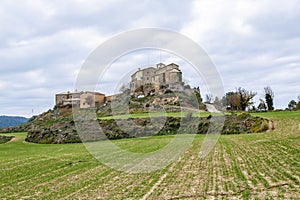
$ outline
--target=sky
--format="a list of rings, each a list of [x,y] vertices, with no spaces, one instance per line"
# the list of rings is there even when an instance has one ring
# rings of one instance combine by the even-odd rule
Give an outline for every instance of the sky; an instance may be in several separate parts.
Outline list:
[[[80,0],[51,1],[29,0],[20,1],[2,0],[0,6],[0,89],[2,94],[0,98],[0,115],[17,115],[29,117],[46,111],[53,108],[56,93],[74,90],[74,84],[78,74],[84,62],[93,51],[104,42],[117,35],[127,31],[143,28],[158,28],[172,30],[184,35],[197,43],[208,55],[217,69],[222,80],[225,91],[234,91],[238,86],[257,93],[255,100],[255,105],[259,104],[259,99],[264,97],[263,87],[270,86],[275,94],[274,100],[275,108],[282,109],[286,108],[289,101],[296,98],[300,93],[300,1],[294,0],[285,1],[269,0],[258,1],[248,0],[209,0],[183,1],[179,0],[151,1],[134,0],[130,1],[118,0],[103,1],[93,0],[86,1]],[[125,70],[119,70],[131,66],[125,72],[129,74],[140,66],[153,65],[161,61],[166,63],[179,62],[182,66],[184,79],[193,86],[200,86],[204,97],[206,90],[201,78],[194,77],[190,66],[179,57],[155,50],[148,50],[125,56],[116,61],[99,83],[99,91],[106,94],[113,94],[116,90],[116,83]]]

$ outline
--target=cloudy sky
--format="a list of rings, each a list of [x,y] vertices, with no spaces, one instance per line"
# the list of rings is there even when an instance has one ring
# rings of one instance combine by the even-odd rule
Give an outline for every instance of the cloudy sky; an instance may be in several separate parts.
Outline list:
[[[1,108],[0,115],[16,115],[29,116],[46,111],[54,106],[54,94],[74,89],[74,83],[82,65],[92,51],[105,41],[123,32],[136,29],[152,27],[172,30],[180,33],[195,41],[206,51],[219,72],[224,85],[225,91],[233,91],[237,87],[242,87],[257,92],[256,105],[259,98],[263,98],[263,88],[270,85],[275,93],[275,108],[285,108],[291,99],[296,99],[300,92],[300,1],[295,0],[283,1],[266,0],[262,1],[245,0],[241,1],[227,0],[183,1],[179,0],[151,1],[131,1],[117,0],[103,1],[91,0],[87,1],[79,0],[51,1],[27,0],[21,1],[1,0],[0,5],[0,85],[1,92],[0,101]],[[144,64],[156,63],[160,61],[171,62],[170,57],[164,52],[150,51],[139,57],[141,51],[135,55],[130,55],[125,59],[120,59],[125,65],[137,67]],[[103,84],[99,87],[103,93],[110,94],[114,92],[114,85],[120,75],[117,74],[118,70],[113,70],[103,78]],[[191,84],[202,84],[193,77],[186,66],[183,70],[186,80],[191,80]],[[116,63],[115,68],[125,68]]]

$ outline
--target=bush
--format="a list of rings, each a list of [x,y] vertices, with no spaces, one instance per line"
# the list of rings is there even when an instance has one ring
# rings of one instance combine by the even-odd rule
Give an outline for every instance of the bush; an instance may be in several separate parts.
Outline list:
[[[13,136],[4,136],[0,135],[0,144],[6,143],[13,139],[15,137]]]

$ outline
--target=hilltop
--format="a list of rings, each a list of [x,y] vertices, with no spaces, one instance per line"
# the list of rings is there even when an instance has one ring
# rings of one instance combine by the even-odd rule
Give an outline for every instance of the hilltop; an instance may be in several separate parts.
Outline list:
[[[181,116],[182,113],[178,112],[167,112],[167,117],[163,118],[163,113],[157,113],[155,116],[156,120],[166,120],[162,127],[156,127],[159,126],[152,122],[147,112],[141,112],[130,115],[121,115],[113,116],[110,109],[111,105],[109,103],[107,106],[103,106],[96,109],[95,108],[97,119],[82,120],[80,126],[83,130],[88,130],[89,133],[84,136],[84,141],[97,141],[103,139],[99,133],[99,127],[100,127],[108,139],[116,139],[140,137],[150,136],[155,135],[168,135],[177,134],[178,130],[182,123],[189,121],[188,126],[184,128],[182,133],[191,133],[206,134],[211,122],[211,116],[207,111],[203,116],[196,113],[186,112]],[[90,110],[88,109],[79,109],[72,110],[71,106],[64,106],[51,109],[33,118],[26,123],[15,127],[2,129],[1,132],[28,132],[26,139],[27,142],[42,143],[78,143],[82,141],[78,134],[73,117],[73,111],[80,113],[84,118]],[[269,125],[269,120],[258,117],[253,117],[247,113],[237,114],[225,115],[225,123],[221,134],[232,134],[251,133],[262,132],[268,130]],[[99,126],[93,127],[88,124],[94,121],[98,122]],[[137,124],[137,126],[129,126],[129,122]],[[119,126],[127,126],[125,131]],[[119,118],[116,123],[115,117]]]

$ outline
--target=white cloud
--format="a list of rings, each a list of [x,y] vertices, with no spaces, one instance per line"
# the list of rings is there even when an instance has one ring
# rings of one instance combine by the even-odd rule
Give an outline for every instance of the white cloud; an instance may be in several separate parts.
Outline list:
[[[36,1],[30,0],[17,2],[5,0],[0,3],[0,25],[1,29],[0,38],[0,58],[1,62],[0,73],[0,87],[5,96],[1,98],[1,105],[5,105],[0,114],[15,114],[28,115],[28,107],[33,107],[37,110],[41,111],[53,106],[54,93],[66,90],[72,90],[74,82],[83,62],[94,49],[106,39],[120,32],[144,26],[160,26],[179,27],[184,21],[185,17],[170,13],[166,10],[171,9],[175,11],[188,9],[189,4],[183,4],[179,1],[165,2],[154,1],[150,2],[132,1],[129,6],[127,2],[122,0],[102,1],[95,0],[89,1],[75,0],[77,1]],[[107,87],[110,87],[115,79],[116,74],[112,74],[106,78]],[[24,111],[17,109],[16,105],[20,108],[24,107]],[[23,101],[19,101],[20,96],[23,96]],[[130,63],[134,67],[134,60]],[[177,6],[179,2],[182,6]]]
[[[142,27],[159,27],[178,31],[193,39],[206,50],[216,65],[222,77],[226,90],[233,90],[239,86],[258,92],[258,98],[262,96],[264,86],[270,85],[275,91],[275,102],[277,107],[285,107],[290,98],[296,98],[299,92],[300,81],[297,76],[300,72],[300,26],[298,26],[300,5],[297,0],[285,1],[245,1],[221,0],[185,2],[181,1],[131,1],[130,5],[125,0],[100,1],[96,0],[86,1],[81,0],[53,1],[16,1],[2,0],[0,6],[0,58],[1,62],[0,71],[0,88],[3,94],[0,99],[2,114],[13,114],[30,115],[32,107],[37,112],[41,112],[53,106],[54,93],[73,89],[73,85],[81,66],[90,53],[105,40],[121,32]],[[140,52],[120,60],[106,73],[100,88],[104,93],[110,93],[111,89],[120,78],[120,74],[124,75],[142,65],[155,63],[161,60],[157,52],[144,55]],[[177,62],[182,65],[184,74],[191,84],[204,84],[203,80],[198,81],[185,62],[175,56],[162,55],[162,62]]]
[[[218,0],[214,1],[194,1],[191,17],[190,21],[181,29],[183,33],[190,37],[200,44],[206,50],[213,60],[220,72],[224,83],[225,90],[233,90],[239,86],[256,91],[260,94],[264,93],[262,88],[268,85],[273,86],[274,90],[278,94],[275,98],[276,107],[284,108],[291,97],[294,93],[299,93],[299,89],[289,86],[294,85],[300,87],[300,80],[296,77],[300,72],[300,59],[299,55],[300,49],[300,29],[297,24],[300,19],[299,10],[300,6],[297,1],[284,2],[280,1],[227,1]]]

